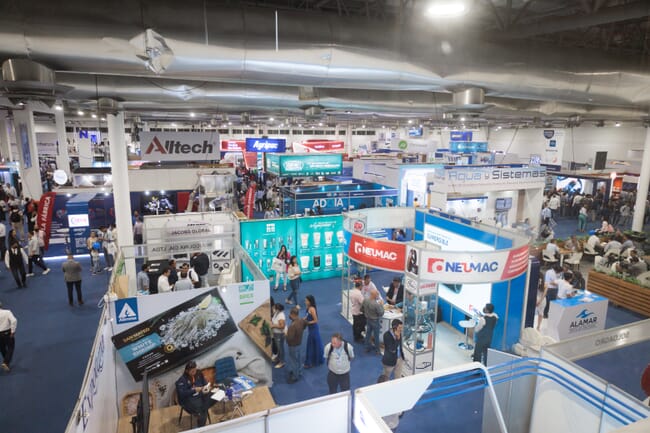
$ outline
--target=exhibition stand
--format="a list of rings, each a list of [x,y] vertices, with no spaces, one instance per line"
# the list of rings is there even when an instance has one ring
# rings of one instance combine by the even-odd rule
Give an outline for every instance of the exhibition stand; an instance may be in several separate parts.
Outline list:
[[[341,215],[326,215],[322,216],[307,216],[258,220],[244,220],[240,222],[241,244],[266,277],[270,279],[276,278],[277,272],[272,269],[272,263],[283,244],[291,255],[297,255],[299,265],[302,271],[301,277],[306,281],[327,278],[340,275],[344,265],[343,256],[343,230],[342,223],[343,219]]]
[[[565,299],[559,299],[551,301],[548,317],[548,321],[546,333],[555,340],[558,341],[604,330],[607,315],[608,303],[608,299],[599,295],[588,293],[582,293],[571,298]]]

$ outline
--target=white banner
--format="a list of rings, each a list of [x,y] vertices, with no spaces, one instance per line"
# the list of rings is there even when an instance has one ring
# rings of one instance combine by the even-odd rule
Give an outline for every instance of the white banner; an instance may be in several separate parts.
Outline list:
[[[39,156],[58,156],[58,146],[56,142],[37,142],[37,149]]]
[[[197,132],[140,132],[140,139],[141,159],[144,161],[207,161],[220,159],[219,136],[216,132],[209,133]]]
[[[543,129],[544,153],[542,156],[542,163],[544,164],[556,166],[560,169],[562,164],[563,152],[565,137],[565,131],[561,129]]]
[[[455,168],[449,169],[439,168],[435,169],[433,183],[433,190],[443,192],[485,192],[487,186],[490,191],[503,190],[517,190],[531,188],[543,188],[546,177],[546,167],[510,167],[500,168],[494,167],[472,168]]]
[[[421,250],[419,273],[421,280],[449,283],[485,283],[498,282],[511,279],[525,272],[528,266],[528,244],[514,249],[473,253],[463,252],[443,251]]]

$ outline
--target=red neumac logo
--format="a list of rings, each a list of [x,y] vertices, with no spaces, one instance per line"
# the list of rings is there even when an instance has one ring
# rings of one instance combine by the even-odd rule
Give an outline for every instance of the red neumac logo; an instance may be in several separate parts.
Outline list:
[[[205,154],[214,153],[213,145],[206,140],[201,143],[190,144],[186,143],[181,143],[180,141],[166,140],[164,146],[155,135],[145,151],[145,154],[158,153],[162,155],[173,154]]]

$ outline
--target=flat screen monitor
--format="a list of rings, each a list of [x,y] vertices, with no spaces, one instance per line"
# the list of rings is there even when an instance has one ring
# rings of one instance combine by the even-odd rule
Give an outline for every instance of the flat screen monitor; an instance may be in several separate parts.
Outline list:
[[[503,211],[511,209],[512,205],[512,198],[497,198],[496,201],[496,210],[499,211]]]
[[[423,134],[423,128],[421,127],[411,127],[413,128],[409,128],[408,135],[411,137],[421,137]]]
[[[594,166],[594,170],[604,170],[606,167],[607,156],[607,152],[605,151],[598,151],[600,152],[596,152]]]

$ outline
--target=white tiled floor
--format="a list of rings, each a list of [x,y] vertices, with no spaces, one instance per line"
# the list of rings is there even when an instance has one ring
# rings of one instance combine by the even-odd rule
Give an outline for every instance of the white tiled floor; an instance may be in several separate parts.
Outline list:
[[[461,349],[457,344],[465,340],[464,334],[459,332],[448,324],[443,322],[437,323],[436,342],[436,348],[434,356],[434,369],[440,369],[470,362],[473,351]]]

